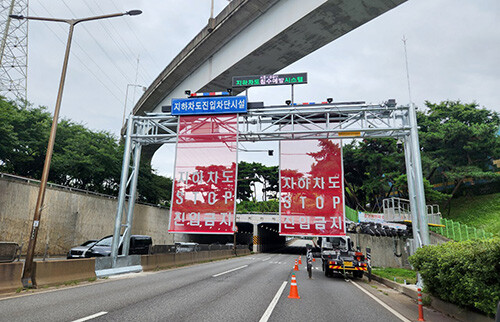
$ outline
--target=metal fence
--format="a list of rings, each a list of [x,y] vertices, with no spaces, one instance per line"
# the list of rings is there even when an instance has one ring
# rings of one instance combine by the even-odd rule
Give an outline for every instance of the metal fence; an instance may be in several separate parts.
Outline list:
[[[494,234],[487,232],[482,229],[478,229],[459,222],[456,222],[450,219],[441,218],[440,224],[444,225],[446,227],[431,227],[431,231],[439,234],[447,238],[457,241],[462,241],[474,239],[485,239],[494,237]]]
[[[388,198],[383,200],[384,217],[385,221],[390,222],[399,222],[412,221],[412,218],[410,206],[410,201],[406,199],[398,198],[394,197],[392,198]],[[439,205],[432,204],[434,205],[426,205],[427,215],[427,220],[429,224],[434,224],[439,225],[441,221],[441,214],[439,209]]]
[[[152,254],[170,253],[191,252],[206,251],[213,250],[231,250],[235,247],[231,244],[208,244],[186,243],[181,243],[185,245],[153,245],[151,249]],[[249,245],[236,245],[236,249],[247,249]]]

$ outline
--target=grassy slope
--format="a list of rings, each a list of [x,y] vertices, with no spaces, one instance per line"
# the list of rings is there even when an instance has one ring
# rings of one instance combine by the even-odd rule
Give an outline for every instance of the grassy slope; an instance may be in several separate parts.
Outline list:
[[[408,284],[416,284],[416,272],[412,270],[399,268],[390,268],[372,267],[372,273],[379,276],[386,278],[393,281],[395,277],[397,282],[402,284],[406,280]]]
[[[463,223],[473,227],[479,228],[496,235],[500,235],[500,193],[484,195],[479,196],[463,197],[452,200],[450,216],[448,216],[448,210],[443,210],[443,217],[449,219]]]

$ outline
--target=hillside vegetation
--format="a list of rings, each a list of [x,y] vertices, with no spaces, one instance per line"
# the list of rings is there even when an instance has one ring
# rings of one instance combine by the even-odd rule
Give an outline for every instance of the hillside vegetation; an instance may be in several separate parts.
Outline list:
[[[500,193],[495,193],[495,194],[472,196],[466,196],[458,198],[452,200],[450,215],[448,215],[448,211],[443,211],[443,217],[449,219],[463,223],[473,227],[479,228],[499,236],[500,232]]]

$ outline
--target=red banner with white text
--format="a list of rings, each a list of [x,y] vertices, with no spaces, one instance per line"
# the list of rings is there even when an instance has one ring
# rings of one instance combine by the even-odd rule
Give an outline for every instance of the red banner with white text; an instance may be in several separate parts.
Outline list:
[[[342,151],[340,140],[318,139],[320,140],[280,141],[280,235],[315,236],[334,236],[345,235],[345,226],[344,203]]]
[[[237,169],[237,115],[192,116],[179,116],[178,137],[174,175],[174,179],[169,226],[169,232],[176,233],[217,234],[233,234],[235,214],[235,201]]]

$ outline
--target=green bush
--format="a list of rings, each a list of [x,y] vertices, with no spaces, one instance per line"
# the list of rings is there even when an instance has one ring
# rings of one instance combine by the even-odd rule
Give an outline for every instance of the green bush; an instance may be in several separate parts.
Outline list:
[[[417,250],[415,254],[408,259],[417,271],[422,275],[426,291],[443,300],[462,306],[474,309],[492,316],[495,314],[498,301],[500,300],[500,238],[492,238],[485,240],[472,240],[461,242],[449,242],[441,245],[427,246]]]

